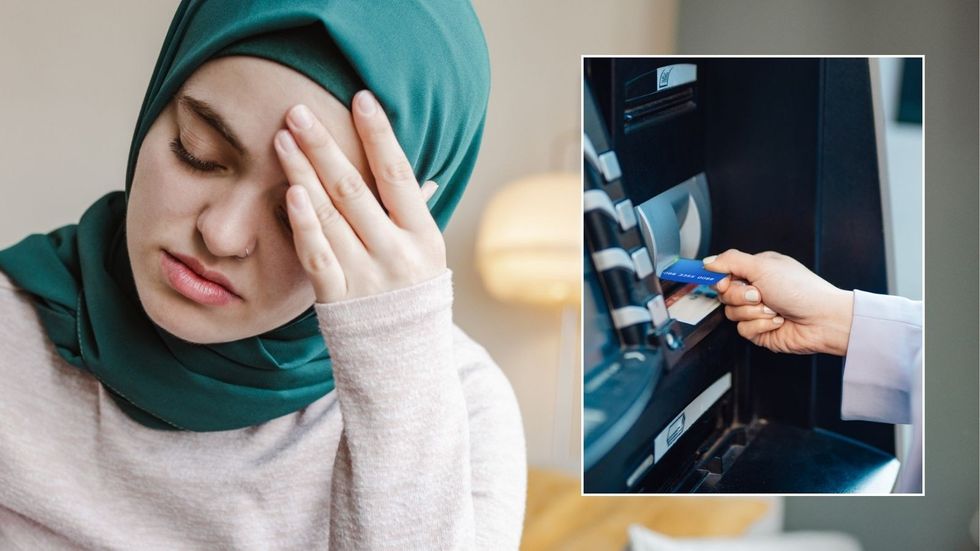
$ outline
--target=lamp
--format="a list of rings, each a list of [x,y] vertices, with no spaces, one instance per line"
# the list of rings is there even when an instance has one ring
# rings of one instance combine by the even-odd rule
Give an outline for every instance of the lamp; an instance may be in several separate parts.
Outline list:
[[[574,366],[578,351],[576,347],[583,275],[582,202],[581,183],[578,174],[555,172],[530,176],[508,184],[493,197],[484,211],[477,237],[476,263],[487,291],[501,301],[561,308],[561,324],[557,379],[555,387],[555,411],[553,433],[553,456],[570,469],[578,470],[579,450],[572,445],[573,417],[575,403]]]
[[[503,301],[542,305],[563,306],[578,305],[581,295],[582,270],[581,191],[579,178],[576,174],[555,172],[535,175],[512,182],[496,194],[485,209],[477,237],[477,267],[490,294]]]

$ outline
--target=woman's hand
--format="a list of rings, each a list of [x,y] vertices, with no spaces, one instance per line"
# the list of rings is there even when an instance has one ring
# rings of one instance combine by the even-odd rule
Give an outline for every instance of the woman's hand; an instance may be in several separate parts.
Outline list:
[[[286,116],[288,129],[280,130],[275,137],[275,148],[290,185],[286,197],[296,253],[313,284],[317,302],[326,303],[372,295],[408,286],[437,276],[446,270],[445,242],[425,203],[437,186],[429,181],[421,189],[387,118],[373,94],[365,90],[354,95],[352,112],[355,127],[361,140],[386,213],[359,172],[344,154],[325,126],[304,105],[293,107]]]
[[[755,344],[777,352],[804,354],[815,353],[828,353],[842,356],[846,354],[853,311],[853,292],[838,289],[809,270],[793,258],[773,252],[766,252],[751,255],[732,249],[721,254],[703,259],[705,267],[712,271],[732,274],[716,284],[720,299],[725,305],[725,315],[738,323],[738,333]]]

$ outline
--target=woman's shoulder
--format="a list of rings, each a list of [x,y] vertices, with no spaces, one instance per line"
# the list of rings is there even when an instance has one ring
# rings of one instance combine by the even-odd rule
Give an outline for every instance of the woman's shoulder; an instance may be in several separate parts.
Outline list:
[[[0,396],[0,400],[10,403],[23,390],[30,396],[46,393],[51,384],[60,384],[61,378],[50,376],[57,371],[39,368],[43,366],[65,366],[63,361],[48,338],[32,299],[31,294],[21,288],[0,270],[0,358],[0,377],[5,381]],[[69,371],[81,373],[76,368]]]
[[[522,417],[516,395],[506,375],[491,357],[485,348],[472,339],[459,326],[454,326],[454,353],[468,413],[471,451],[474,471],[478,477],[485,481],[507,479],[511,483],[501,486],[495,483],[495,492],[510,493],[510,497],[503,500],[510,503],[522,503],[526,492],[526,447]]]
[[[481,345],[469,336],[462,328],[454,324],[453,327],[453,346],[455,357],[455,362],[461,371],[482,370],[500,371],[499,367],[492,358],[487,350]]]
[[[10,314],[18,313],[18,310],[23,312],[32,311],[32,305],[29,294],[12,281],[6,273],[0,270],[0,320],[10,322]]]
[[[478,397],[484,400],[495,400],[504,399],[508,402],[516,402],[513,389],[506,375],[484,347],[477,342],[458,326],[454,325],[453,333],[454,345],[454,358],[464,390],[468,396]]]
[[[30,294],[21,288],[7,276],[7,274],[0,270],[0,354],[4,354],[4,349],[14,345],[22,349],[33,343],[43,345],[45,341],[39,336],[43,331]]]
[[[9,278],[6,273],[0,270],[0,293],[6,294],[10,292],[16,292],[21,290]]]

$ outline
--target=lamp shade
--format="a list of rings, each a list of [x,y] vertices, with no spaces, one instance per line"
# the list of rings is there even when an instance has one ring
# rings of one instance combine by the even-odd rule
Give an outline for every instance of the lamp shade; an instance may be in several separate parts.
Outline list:
[[[580,301],[582,276],[581,185],[578,175],[570,173],[545,173],[524,178],[507,185],[494,196],[484,211],[477,237],[476,256],[478,269],[489,293],[500,300],[534,304],[557,306],[575,304]]]

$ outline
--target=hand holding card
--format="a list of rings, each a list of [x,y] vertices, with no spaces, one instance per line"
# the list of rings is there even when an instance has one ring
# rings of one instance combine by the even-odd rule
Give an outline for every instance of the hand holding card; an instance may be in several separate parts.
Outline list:
[[[703,264],[713,272],[729,274],[715,284],[719,292],[719,299],[726,305],[725,312],[728,318],[738,323],[739,333],[753,343],[776,352],[804,354],[821,352],[842,355],[846,353],[852,315],[853,292],[839,289],[824,280],[790,257],[773,252],[765,252],[753,255],[732,249],[718,255],[705,258]],[[733,285],[736,278],[745,280],[746,285]]]

